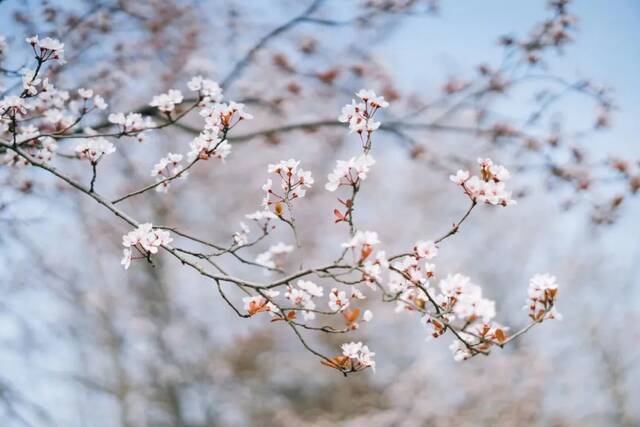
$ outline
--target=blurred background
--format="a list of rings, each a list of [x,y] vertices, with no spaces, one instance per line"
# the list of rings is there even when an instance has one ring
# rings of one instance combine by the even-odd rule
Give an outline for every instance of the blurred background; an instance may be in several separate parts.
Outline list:
[[[427,343],[425,326],[372,296],[365,303],[376,314],[371,323],[352,334],[376,352],[377,370],[344,377],[318,363],[284,325],[261,318],[240,319],[222,302],[213,284],[161,254],[155,268],[139,262],[126,272],[120,267],[121,237],[129,227],[86,197],[37,170],[0,167],[0,425],[5,426],[496,426],[634,426],[640,424],[640,329],[640,207],[634,194],[639,190],[640,76],[640,3],[632,0],[559,2],[527,1],[315,0],[194,1],[0,0],[0,32],[9,46],[2,56],[0,84],[7,93],[21,80],[10,72],[30,65],[30,50],[23,37],[35,34],[59,38],[64,44],[68,64],[47,71],[59,89],[91,88],[105,97],[112,112],[144,111],[152,96],[175,87],[187,94],[186,83],[196,73],[225,83],[225,99],[242,101],[256,118],[231,132],[232,153],[225,164],[208,161],[195,168],[186,182],[174,183],[167,195],[152,192],[122,203],[124,209],[155,224],[169,224],[214,241],[228,242],[245,214],[259,208],[267,164],[294,157],[313,173],[317,184],[297,206],[297,217],[309,265],[336,259],[347,232],[332,222],[334,196],[322,188],[336,160],[358,155],[360,141],[336,120],[340,110],[364,86],[384,95],[391,105],[379,118],[387,127],[375,135],[372,154],[378,161],[360,193],[357,213],[360,229],[377,230],[387,254],[403,251],[417,239],[435,239],[466,210],[466,199],[447,177],[458,169],[473,168],[477,157],[489,157],[511,169],[517,206],[506,210],[481,207],[439,251],[438,275],[459,272],[471,276],[497,304],[499,322],[518,328],[527,324],[525,304],[528,277],[539,271],[556,275],[560,284],[558,308],[565,320],[543,323],[506,349],[461,363],[452,361],[448,337]],[[149,169],[169,151],[184,151],[203,123],[196,113],[181,127],[152,133],[143,145],[130,138],[114,141],[118,151],[101,163],[100,191],[116,197],[149,182]],[[231,259],[221,261],[233,273],[256,281],[274,279]],[[345,337],[312,333],[307,339],[318,348],[331,354]],[[60,158],[55,165],[84,180],[90,171],[72,159]],[[279,230],[269,243],[292,240],[285,230]],[[268,245],[245,250],[250,259],[266,249]],[[60,141],[61,150],[74,146],[72,141]]]

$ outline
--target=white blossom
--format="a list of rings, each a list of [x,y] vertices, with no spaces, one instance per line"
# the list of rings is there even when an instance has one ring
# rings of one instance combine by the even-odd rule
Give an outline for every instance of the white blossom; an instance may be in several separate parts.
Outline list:
[[[79,144],[75,147],[75,151],[78,157],[82,159],[86,159],[93,163],[97,163],[104,156],[114,153],[116,150],[115,146],[104,138],[99,137],[97,138],[93,138]]]
[[[248,236],[250,232],[249,228],[248,227],[244,222],[240,222],[240,231],[238,231],[234,232],[233,237],[234,243],[239,246],[243,246],[248,244],[249,243]]]
[[[337,160],[335,169],[328,175],[328,181],[324,188],[329,191],[336,191],[340,185],[355,185],[361,180],[365,180],[366,179],[371,167],[375,164],[375,160],[369,155],[363,155],[357,158],[353,157],[347,161]]]
[[[158,163],[154,165],[151,171],[151,176],[156,178],[157,182],[162,182],[160,185],[156,186],[156,192],[167,192],[169,186],[171,181],[166,179],[178,176],[180,179],[184,179],[188,176],[188,172],[183,172],[183,167],[181,163],[183,156],[182,154],[168,153],[167,157],[162,158]]]
[[[433,241],[429,240],[430,241],[419,241],[415,244],[414,249],[415,254],[419,258],[424,258],[430,260],[437,256],[438,251],[438,247],[436,245]]]
[[[221,102],[223,98],[222,94],[222,90],[218,83],[211,80],[205,79],[201,76],[195,76],[187,84],[188,88],[192,91],[199,92],[200,95],[205,98],[206,102],[211,102],[216,103]]]
[[[349,123],[350,132],[356,132],[361,134],[365,132],[370,134],[380,127],[380,122],[374,120],[373,117],[376,111],[381,108],[385,108],[389,105],[382,96],[378,96],[372,91],[363,89],[355,94],[365,102],[357,102],[353,99],[351,103],[344,106],[338,119],[340,122]]]
[[[108,106],[103,97],[99,95],[95,95],[94,98],[94,105],[97,109],[101,110],[105,110]]]
[[[57,60],[62,63],[64,63],[64,44],[56,39],[48,37],[40,40],[38,36],[36,35],[26,39],[27,43],[31,44],[41,60],[45,61],[52,58]]]
[[[149,105],[157,108],[161,111],[167,113],[174,111],[176,105],[181,104],[184,98],[181,92],[175,89],[171,89],[166,93],[161,94],[153,97],[153,98]]]
[[[191,160],[198,158],[204,160],[214,157],[218,158],[223,161],[224,161],[231,151],[231,146],[227,140],[223,140],[215,133],[208,131],[203,131],[200,135],[193,139],[190,145],[191,150],[189,151],[188,156]]]
[[[144,131],[145,130],[155,127],[156,125],[150,117],[144,117],[139,113],[129,113],[125,115],[124,113],[111,113],[108,117],[109,122],[120,126],[123,133]]]
[[[145,257],[151,254],[156,254],[162,245],[167,245],[173,241],[168,231],[159,229],[154,229],[151,223],[145,223],[139,225],[136,229],[122,236],[122,243],[124,247],[123,256],[121,263],[127,270],[131,262],[134,248],[141,253],[141,257]]]
[[[335,312],[342,311],[349,306],[349,301],[344,291],[340,291],[336,288],[332,288],[329,296],[329,300],[328,305],[331,310]]]
[[[310,295],[318,297],[322,297],[324,291],[322,287],[310,281],[300,280],[297,282],[297,286],[302,289],[309,293]]]
[[[373,359],[375,353],[370,351],[368,347],[360,342],[350,342],[350,343],[341,344],[342,354],[350,360],[352,365],[352,369],[356,371],[370,367],[375,370],[375,362]]]
[[[80,88],[78,90],[78,95],[83,99],[87,100],[92,98],[93,96],[93,90],[90,89]]]
[[[503,165],[494,164],[492,160],[479,158],[478,163],[480,167],[480,176],[470,176],[468,171],[459,170],[456,174],[449,177],[451,181],[462,187],[467,195],[473,199],[488,204],[506,206],[517,204],[511,197],[511,192],[507,191],[505,183],[510,177],[509,171]]]
[[[294,159],[284,160],[274,164],[268,164],[267,172],[277,174],[280,179],[279,182],[282,192],[273,189],[273,181],[270,177],[262,187],[265,192],[265,196],[263,200],[263,206],[267,207],[275,203],[287,202],[291,200],[304,197],[307,189],[312,187],[314,180],[310,171],[305,171],[299,167],[300,161]]]
[[[27,114],[27,111],[33,108],[33,106],[27,103],[25,99],[20,97],[11,95],[4,98],[0,100],[0,109],[2,112],[6,111],[9,116],[18,116]]]
[[[529,315],[533,320],[540,321],[543,319],[562,319],[562,315],[556,311],[554,305],[558,290],[558,285],[556,282],[556,277],[548,274],[535,274],[530,280],[528,290],[528,298],[527,303],[524,308],[529,310]]]
[[[357,231],[353,237],[350,241],[342,244],[342,247],[347,248],[355,248],[361,245],[367,245],[372,246],[380,243],[377,233],[372,231]]]

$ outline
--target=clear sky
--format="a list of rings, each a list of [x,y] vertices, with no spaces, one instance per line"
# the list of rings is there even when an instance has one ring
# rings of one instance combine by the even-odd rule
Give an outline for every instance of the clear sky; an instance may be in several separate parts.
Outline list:
[[[444,78],[449,75],[469,76],[471,68],[487,59],[499,62],[502,51],[495,41],[504,33],[526,34],[534,24],[548,16],[545,0],[489,0],[481,1],[469,0],[449,1],[443,0],[439,19],[409,18],[384,46],[384,56],[388,57],[407,88],[425,87],[429,90],[438,88]],[[614,117],[612,129],[598,138],[598,144],[606,145],[606,150],[640,155],[638,136],[640,132],[640,87],[638,81],[640,67],[640,2],[635,0],[580,0],[572,3],[570,10],[579,16],[579,32],[574,43],[560,56],[549,56],[552,70],[570,80],[586,78],[613,88],[620,109]],[[571,124],[579,125],[580,121],[591,120],[592,109],[585,111],[583,100],[578,96],[570,106],[567,118]]]

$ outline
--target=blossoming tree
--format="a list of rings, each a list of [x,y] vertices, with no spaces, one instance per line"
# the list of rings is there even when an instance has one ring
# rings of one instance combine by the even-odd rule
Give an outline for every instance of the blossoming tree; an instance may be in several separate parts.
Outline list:
[[[593,103],[596,110],[593,129],[576,131],[583,137],[607,126],[614,105],[609,90],[588,80],[572,82],[545,69],[545,57],[571,43],[576,23],[566,1],[551,1],[549,18],[525,35],[502,37],[503,62],[479,65],[469,78],[452,78],[442,84],[440,95],[428,101],[398,90],[382,65],[366,53],[342,63],[334,52],[323,54],[318,39],[308,36],[296,38],[290,49],[270,50],[276,40],[301,27],[353,30],[359,34],[382,29],[394,19],[431,14],[436,4],[426,1],[363,1],[345,8],[352,14],[345,17],[323,0],[312,0],[290,19],[262,34],[241,52],[225,73],[213,72],[199,62],[201,53],[188,44],[209,23],[201,23],[183,32],[185,43],[167,64],[167,76],[146,72],[158,64],[146,57],[134,57],[150,45],[150,57],[168,55],[182,22],[195,20],[192,9],[167,2],[150,5],[116,5],[68,17],[69,32],[53,17],[58,28],[0,42],[0,56],[5,61],[29,51],[30,65],[0,69],[9,83],[0,96],[0,148],[3,172],[12,177],[31,177],[27,184],[9,178],[19,192],[29,193],[35,177],[50,176],[57,183],[51,192],[72,190],[107,213],[108,222],[123,232],[99,236],[104,245],[120,244],[121,264],[127,275],[149,274],[151,282],[167,282],[159,266],[200,275],[235,315],[263,325],[280,325],[319,364],[345,375],[376,368],[375,348],[359,334],[375,326],[375,320],[390,311],[413,321],[427,340],[448,340],[453,360],[463,361],[509,345],[532,328],[548,320],[560,318],[555,306],[559,288],[555,277],[544,273],[521,281],[524,326],[516,329],[502,324],[498,304],[468,276],[439,263],[438,254],[448,251],[449,240],[475,234],[467,220],[473,215],[491,216],[504,209],[528,216],[516,203],[527,194],[514,181],[527,174],[572,188],[571,204],[582,197],[592,203],[595,222],[612,222],[626,197],[608,191],[603,199],[589,198],[591,190],[601,185],[618,185],[632,196],[640,187],[635,163],[622,159],[590,163],[587,151],[572,144],[575,135],[537,125],[563,96],[574,95]],[[390,160],[382,151],[390,144],[398,144],[411,158],[439,174],[441,192],[454,191],[457,216],[440,226],[440,235],[418,228],[412,241],[388,242],[380,229],[367,227],[365,204],[384,200],[384,192],[367,184]],[[80,52],[91,51],[94,26],[117,27],[120,13],[125,21],[143,22],[150,39],[99,50],[109,72],[77,70]],[[263,197],[240,217],[214,221],[224,237],[214,240],[204,227],[191,226],[189,217],[197,206],[242,198],[239,187],[259,194],[261,181]],[[524,123],[513,123],[492,112],[496,101],[533,82],[544,86]],[[233,175],[247,159],[236,155],[239,143],[261,139],[278,146],[288,136],[296,137],[302,149],[274,158],[267,147],[255,147],[254,157],[261,160],[248,177]],[[319,244],[304,237],[311,209],[330,226],[319,233],[340,235],[340,242],[325,244],[317,257],[309,257],[310,248]],[[467,135],[479,140],[474,150],[431,146],[423,141],[434,135]],[[317,165],[312,148],[334,138],[346,140],[329,167]],[[339,344],[323,348],[317,342],[315,337],[338,337]],[[208,172],[232,177],[209,186]],[[167,214],[178,195],[187,193],[188,201]],[[108,391],[126,401],[126,385]],[[614,174],[615,179],[599,180],[595,170]],[[146,95],[130,96],[125,81]],[[107,258],[116,266],[120,251],[111,250]],[[162,137],[175,143],[169,151],[157,141]],[[166,314],[163,310],[153,319],[164,325]],[[364,50],[372,47],[356,40],[355,46]],[[117,350],[119,340],[112,337],[109,344]],[[348,43],[342,53],[358,50]],[[139,90],[149,82],[154,90]],[[337,146],[325,144],[324,153]]]
[[[162,249],[215,283],[221,296],[240,317],[250,317],[265,311],[275,320],[286,322],[303,345],[326,365],[346,374],[375,366],[374,353],[360,342],[345,343],[339,356],[327,356],[310,347],[303,337],[301,330],[344,334],[359,327],[360,312],[365,323],[372,318],[372,311],[361,308],[364,296],[362,284],[380,293],[383,301],[396,303],[398,311],[416,313],[429,328],[428,336],[436,338],[450,331],[454,338],[451,348],[456,360],[464,360],[479,354],[487,354],[492,346],[504,346],[536,324],[558,316],[554,308],[557,287],[554,276],[538,275],[531,279],[528,304],[531,324],[510,335],[507,327],[495,322],[495,303],[482,296],[482,290],[467,277],[457,274],[443,277],[434,288],[430,284],[436,276],[433,260],[445,239],[457,233],[462,224],[478,204],[507,207],[516,203],[504,186],[511,175],[506,168],[487,159],[478,159],[479,175],[460,170],[449,178],[463,190],[470,203],[469,208],[447,233],[436,239],[416,242],[408,247],[406,252],[389,256],[383,251],[373,252],[381,243],[376,232],[359,230],[355,218],[356,196],[375,162],[372,156],[375,133],[382,123],[374,118],[378,111],[390,107],[387,101],[370,90],[360,90],[339,117],[360,140],[362,154],[347,161],[338,160],[336,169],[329,173],[325,189],[332,192],[346,187],[350,192],[338,201],[344,211],[335,208],[336,225],[348,224],[348,239],[336,260],[325,265],[305,268],[301,257],[298,271],[286,271],[279,265],[278,257],[293,256],[302,244],[297,233],[294,205],[300,202],[315,182],[311,172],[301,169],[299,161],[292,159],[268,165],[267,171],[277,176],[276,185],[270,177],[263,187],[265,194],[260,210],[246,216],[254,222],[259,233],[254,238],[244,222],[228,246],[212,243],[170,227],[141,223],[116,205],[151,190],[166,192],[171,181],[187,178],[188,170],[200,162],[217,159],[224,162],[232,150],[226,136],[242,122],[253,118],[239,102],[223,103],[222,88],[215,82],[196,75],[186,86],[195,94],[195,100],[178,113],[175,108],[185,101],[181,91],[175,88],[154,97],[149,104],[166,117],[162,125],[138,113],[110,113],[107,120],[113,125],[110,131],[97,132],[93,129],[78,129],[78,124],[93,111],[108,108],[103,98],[89,89],[79,89],[75,100],[38,75],[50,61],[64,61],[64,44],[56,39],[39,39],[37,35],[27,39],[35,54],[36,68],[25,73],[22,91],[17,95],[7,95],[0,103],[7,139],[0,142],[6,150],[6,164],[33,166],[49,172],[85,194],[135,228],[121,238],[124,248],[122,263],[127,270],[134,259],[153,263],[152,257]],[[150,174],[157,182],[111,200],[97,191],[98,164],[117,149],[107,138],[141,137],[150,132],[172,125],[195,109],[204,120],[202,132],[190,144],[191,149],[186,155],[169,153],[154,166]],[[56,139],[80,139],[74,150],[78,158],[90,163],[92,177],[88,185],[72,178],[51,164],[57,148]],[[285,275],[269,282],[256,283],[228,274],[215,263],[214,258],[233,253],[238,260]],[[279,223],[288,226],[293,234],[296,246],[277,243],[253,261],[246,261],[240,254],[242,249],[264,240]],[[226,296],[224,288],[230,284],[247,293],[242,310]],[[308,278],[330,278],[337,285],[328,292],[328,301],[323,305],[324,289]],[[173,240],[172,233],[182,240],[199,243],[203,251],[186,250]],[[42,129],[32,123],[35,111],[44,115]],[[324,320],[336,316],[343,317],[344,326],[338,327]],[[216,253],[206,253],[207,248],[214,248]]]

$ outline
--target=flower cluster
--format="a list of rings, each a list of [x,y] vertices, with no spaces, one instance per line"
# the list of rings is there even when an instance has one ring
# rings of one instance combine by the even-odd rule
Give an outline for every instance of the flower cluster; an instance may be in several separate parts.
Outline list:
[[[376,254],[374,259],[368,259],[365,261],[362,269],[364,282],[370,286],[374,291],[376,288],[375,284],[382,282],[382,272],[389,268],[389,263],[386,257],[385,251],[380,251]]]
[[[68,91],[62,90],[58,90],[46,77],[42,82],[40,93],[34,103],[35,109],[48,111],[53,109],[62,110],[66,108],[68,103],[69,109],[76,111],[78,110],[78,103],[69,103],[71,97]],[[106,108],[106,105],[101,97],[97,96],[93,103],[95,103]]]
[[[335,312],[343,311],[348,307],[350,303],[348,298],[346,292],[338,290],[337,288],[332,288],[329,294],[329,300],[328,305],[331,310]]]
[[[158,108],[158,110],[165,113],[169,113],[174,111],[175,107],[183,102],[184,98],[180,90],[172,89],[165,93],[161,94],[153,97],[153,98],[149,105]]]
[[[60,63],[64,63],[64,44],[59,41],[59,40],[48,37],[41,39],[36,35],[26,39],[26,42],[32,46],[37,58],[42,62],[52,59],[58,60]]]
[[[435,288],[430,286],[430,281],[435,275],[435,265],[428,263],[421,264],[421,260],[429,260],[436,256],[437,250],[433,242],[417,242],[412,253],[403,257],[391,267],[389,290],[397,296],[397,312],[417,312],[422,314],[422,323],[429,328],[429,339],[439,338],[449,329],[455,332],[456,340],[451,344],[450,348],[456,361],[465,360],[478,354],[487,354],[494,345],[503,346],[508,340],[507,333],[508,329],[492,320],[496,317],[495,302],[484,297],[481,287],[471,282],[470,278],[461,274],[451,274],[440,280]],[[560,317],[553,308],[557,287],[554,277],[546,275],[536,275],[531,280],[529,287],[529,298],[527,306],[533,321]]]
[[[162,245],[167,245],[173,241],[168,231],[159,229],[154,229],[151,223],[145,223],[138,226],[138,228],[126,234],[122,238],[122,243],[124,247],[121,263],[125,269],[128,269],[132,260],[135,259],[149,258],[151,254],[155,254]],[[137,251],[140,256],[133,256],[133,250]]]
[[[333,210],[338,222],[343,221],[350,225],[350,239],[341,245],[343,255],[328,265],[305,269],[301,253],[300,270],[270,283],[260,284],[229,276],[213,261],[213,257],[229,254],[246,264],[287,274],[285,260],[295,247],[279,242],[256,257],[255,262],[245,259],[239,250],[257,244],[270,233],[271,220],[278,219],[293,228],[297,248],[301,248],[292,208],[292,200],[304,197],[314,183],[311,172],[301,169],[299,161],[291,159],[268,165],[268,173],[278,176],[265,182],[262,209],[245,217],[260,225],[264,235],[249,243],[250,228],[242,221],[228,248],[180,233],[181,238],[219,250],[211,255],[168,246],[173,240],[169,232],[146,222],[122,236],[123,254],[121,264],[128,270],[133,259],[150,259],[162,246],[184,263],[215,280],[233,283],[248,294],[242,299],[246,316],[220,291],[226,302],[245,318],[266,311],[276,320],[286,320],[302,341],[296,327],[333,333],[343,333],[357,329],[359,320],[371,322],[373,312],[357,307],[366,298],[362,284],[383,292],[382,301],[396,303],[396,311],[418,313],[432,338],[438,338],[450,330],[456,339],[450,347],[455,360],[464,360],[479,354],[486,354],[495,345],[501,346],[528,329],[507,337],[507,328],[495,322],[497,304],[484,296],[482,288],[462,274],[450,274],[436,282],[436,266],[431,262],[438,254],[438,244],[455,232],[477,202],[505,206],[515,204],[505,186],[511,175],[506,168],[487,159],[478,159],[479,169],[477,176],[461,170],[450,177],[473,202],[471,208],[449,233],[435,241],[418,241],[406,252],[389,257],[377,247],[380,243],[377,232],[356,230],[352,217],[356,194],[376,162],[370,154],[371,136],[381,125],[374,115],[389,106],[385,98],[363,88],[350,103],[342,108],[339,122],[348,123],[350,131],[358,134],[363,144],[361,156],[338,162],[328,175],[325,190],[335,193],[342,185],[352,189],[349,199],[339,200],[347,211]],[[93,178],[87,191],[70,177],[63,176],[70,184],[102,201],[93,191],[98,161],[117,150],[104,136],[136,136],[141,142],[145,132],[176,124],[179,119],[197,109],[204,122],[200,134],[191,141],[189,151],[181,154],[168,152],[150,171],[156,183],[114,200],[114,204],[153,188],[166,193],[173,179],[187,177],[189,168],[198,161],[215,157],[224,161],[232,150],[226,134],[240,122],[254,118],[240,102],[224,102],[223,89],[214,81],[196,75],[186,85],[198,98],[186,109],[179,108],[185,99],[181,90],[173,89],[153,97],[149,105],[166,114],[165,123],[159,126],[141,113],[111,113],[107,119],[117,131],[101,134],[90,128],[74,129],[89,111],[107,109],[106,101],[91,89],[81,88],[71,93],[56,89],[40,72],[42,64],[50,59],[63,60],[65,46],[56,39],[27,38],[36,53],[37,66],[20,73],[16,86],[20,96],[7,96],[0,100],[0,131],[12,133],[12,142],[1,142],[6,151],[5,160],[10,164],[48,163],[57,149],[56,138],[85,138],[75,148],[77,157],[88,160],[93,165]],[[554,306],[558,287],[553,276],[536,274],[530,281],[526,308],[533,323],[560,317]],[[345,373],[375,368],[374,355],[361,341],[342,344],[342,354],[330,360],[323,356],[324,363]],[[316,320],[316,314],[331,315],[346,319],[346,327],[338,330],[331,325],[314,326],[301,323]],[[413,2],[376,0],[365,3],[381,8]],[[314,276],[321,280],[332,280],[336,285],[328,292],[311,280]],[[196,263],[204,258],[219,272],[208,274]],[[494,134],[515,136],[515,131],[496,125]],[[467,85],[452,83],[446,93],[457,93]],[[0,37],[0,55],[7,49],[4,39]],[[109,205],[110,209],[126,220],[126,214]],[[23,122],[19,120],[32,110],[36,113]],[[286,306],[278,303],[276,297],[285,302]]]
[[[222,101],[223,97],[222,93],[222,89],[217,82],[207,79],[205,79],[201,76],[195,76],[186,84],[191,91],[198,92],[199,97],[202,99],[202,104],[205,105]]]
[[[245,215],[246,218],[249,219],[253,220],[257,222],[263,221],[267,222],[272,219],[276,219],[277,217],[274,213],[269,210],[265,209],[261,210],[259,210],[254,212],[250,214]]]
[[[189,89],[198,93],[200,110],[199,114],[203,117],[205,122],[203,131],[191,142],[188,156],[192,159],[198,158],[204,160],[214,157],[224,160],[230,154],[231,146],[226,139],[227,132],[242,120],[251,120],[253,116],[244,111],[244,104],[232,102],[228,104],[222,103],[223,95],[221,87],[215,82],[196,75],[188,83]]]
[[[90,89],[78,88],[78,94],[82,100],[86,102],[93,98],[93,105],[96,109],[101,110],[105,110],[108,106],[103,97],[99,95],[94,95],[94,91]]]
[[[272,316],[279,313],[280,311],[276,305],[263,296],[259,295],[260,296],[251,296],[243,297],[244,310],[247,311],[248,315],[251,316],[261,312],[267,312]],[[263,293],[270,298],[274,298],[278,296],[280,292],[271,290],[267,290]]]
[[[56,152],[58,146],[55,139],[47,136],[43,137],[38,137],[39,132],[34,126],[29,126],[16,136],[16,141],[23,145],[23,150],[27,151],[30,157],[42,163],[49,163]],[[26,166],[30,163],[18,154],[11,151],[7,151],[2,158],[2,163],[11,166]]]
[[[22,77],[23,87],[24,92],[29,96],[34,96],[38,93],[37,86],[41,83],[41,79],[36,77],[36,71],[29,69],[25,71]]]
[[[266,236],[270,229],[275,228],[275,226],[270,226],[269,224],[272,219],[276,219],[278,218],[274,213],[267,209],[262,209],[245,215],[245,218],[254,221],[263,232]],[[243,246],[248,244],[248,237],[250,230],[243,222],[240,222],[241,230],[233,234],[233,240],[237,246]]]
[[[480,176],[470,176],[469,171],[458,170],[456,174],[449,177],[451,181],[461,186],[467,195],[474,200],[493,205],[498,205],[507,206],[516,204],[517,202],[511,198],[511,192],[506,191],[505,187],[505,183],[510,177],[509,171],[502,165],[495,164],[489,159],[477,159],[480,166]]]
[[[92,164],[96,164],[106,155],[113,154],[116,150],[115,146],[104,138],[100,137],[97,137],[78,144],[75,148],[76,155],[80,158],[89,160]]]
[[[430,260],[436,257],[438,253],[438,247],[433,241],[429,240],[430,241],[420,241],[416,242],[413,250],[415,256],[418,260],[423,258],[429,260]]]
[[[239,247],[247,245],[249,242],[248,237],[250,230],[248,226],[244,222],[240,222],[240,230],[233,233],[232,237],[235,245]]]
[[[360,134],[367,133],[369,135],[380,127],[380,122],[373,120],[373,117],[378,109],[389,107],[383,96],[377,96],[373,91],[362,89],[355,95],[361,99],[360,103],[352,99],[352,103],[344,106],[338,119],[340,122],[349,123],[350,132],[355,132]]]
[[[231,146],[226,139],[223,139],[219,137],[217,132],[213,132],[205,130],[192,140],[190,144],[190,150],[187,156],[192,160],[196,158],[202,160],[206,160],[212,157],[217,158],[224,161],[231,151]]]
[[[244,111],[245,104],[233,102],[227,103],[216,103],[208,107],[203,108],[199,113],[205,120],[205,129],[224,132],[232,128],[242,120],[249,120],[254,119],[252,115]]]
[[[373,251],[373,246],[379,244],[378,233],[371,231],[360,231],[359,229],[349,241],[342,244],[341,246],[346,249],[350,249],[354,250],[354,253],[359,253],[359,259],[358,264],[363,262],[370,256]],[[355,250],[360,248],[359,252]]]
[[[495,302],[482,297],[482,291],[481,287],[472,283],[469,277],[459,274],[449,275],[445,278],[439,281],[438,286],[440,294],[436,295],[435,299],[439,306],[448,313],[443,316],[449,323],[457,319],[467,322],[471,322],[477,319],[482,319],[483,322],[490,322],[496,314],[495,309]]]
[[[24,115],[27,114],[28,110],[33,109],[33,106],[27,103],[27,102],[24,98],[13,95],[0,99],[0,109],[4,115],[5,113],[10,117],[14,117],[19,118]]]
[[[306,193],[306,189],[310,188],[314,182],[311,172],[299,168],[300,161],[291,159],[274,164],[268,165],[268,172],[277,174],[280,179],[280,188],[283,190],[281,194],[275,191],[273,187],[273,180],[269,178],[262,188],[266,193],[263,199],[262,205],[266,208],[273,206],[274,212],[278,217],[282,217],[284,210],[284,205],[295,199],[304,197]]]
[[[535,321],[542,321],[545,319],[562,319],[561,314],[556,311],[554,306],[558,288],[555,277],[547,274],[537,274],[530,279],[528,291],[528,298],[527,303],[524,308],[529,311],[529,317]]]
[[[125,115],[124,113],[111,113],[108,117],[109,122],[117,125],[120,127],[120,131],[124,134],[131,133],[138,133],[138,138],[140,142],[143,142],[142,132],[155,127],[156,123],[148,116],[143,117],[140,113],[129,113]]]
[[[172,178],[178,176],[182,179],[186,178],[188,176],[188,172],[183,172],[183,168],[181,162],[183,158],[182,154],[169,153],[166,157],[162,158],[158,163],[154,165],[151,171],[151,176],[156,178],[157,182],[162,183],[156,187],[156,191],[161,192],[167,192],[171,180],[166,178]]]
[[[325,185],[325,189],[332,192],[337,190],[339,186],[344,185],[353,186],[357,186],[361,180],[365,180],[366,179],[371,167],[375,164],[375,160],[369,155],[363,155],[357,158],[353,157],[347,161],[337,160],[335,169],[328,175],[328,181]]]
[[[304,320],[311,320],[315,319],[315,312],[310,310],[316,310],[316,305],[312,297],[322,297],[324,293],[323,288],[310,281],[298,280],[297,287],[288,286],[285,294],[284,295],[293,305],[293,307],[303,309],[302,313]]]
[[[355,372],[363,370],[367,368],[372,368],[375,372],[375,362],[373,359],[375,353],[369,350],[368,346],[362,344],[362,342],[349,342],[341,345],[342,352],[342,356],[338,356],[329,361],[330,362],[324,361],[322,363],[327,366],[333,367],[344,372]]]

